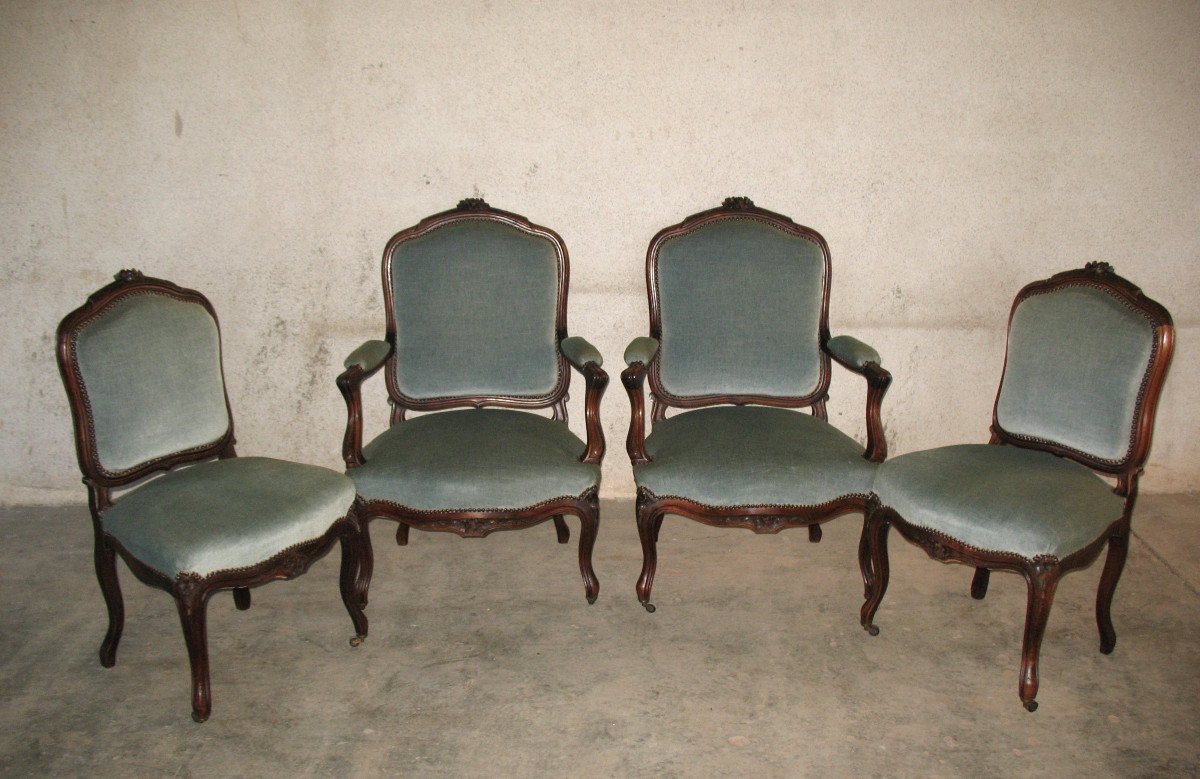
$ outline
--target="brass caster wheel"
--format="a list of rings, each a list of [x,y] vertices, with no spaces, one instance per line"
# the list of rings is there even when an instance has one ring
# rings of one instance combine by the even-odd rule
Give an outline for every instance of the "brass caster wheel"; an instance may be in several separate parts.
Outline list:
[[[598,597],[597,595],[590,595],[585,597],[589,605],[591,605],[595,603]]]
[[[360,635],[356,635],[349,640],[349,642],[352,647],[356,647],[361,646],[365,639],[365,636]]]
[[[879,634],[880,630],[877,625],[870,625],[863,628],[872,636],[876,636]]]
[[[191,715],[192,720],[197,723],[201,723],[205,722],[208,718],[208,716],[201,716],[197,711],[193,711]]]
[[[642,604],[647,612],[652,613],[656,612],[656,608],[654,604],[647,602]]]
[[[1029,712],[1033,712],[1037,710],[1038,704],[1036,700],[1031,700],[1023,702],[1023,704],[1025,709]]]

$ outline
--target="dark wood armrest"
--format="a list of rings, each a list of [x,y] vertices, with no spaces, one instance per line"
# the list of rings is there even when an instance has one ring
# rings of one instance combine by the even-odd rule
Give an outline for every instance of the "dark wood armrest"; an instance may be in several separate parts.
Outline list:
[[[358,467],[365,463],[362,451],[362,430],[363,426],[361,392],[361,384],[368,378],[380,370],[390,356],[391,350],[381,359],[373,359],[366,361],[358,358],[365,344],[347,358],[345,371],[337,377],[336,383],[347,405],[348,418],[346,430],[344,435],[342,455],[348,469]]]

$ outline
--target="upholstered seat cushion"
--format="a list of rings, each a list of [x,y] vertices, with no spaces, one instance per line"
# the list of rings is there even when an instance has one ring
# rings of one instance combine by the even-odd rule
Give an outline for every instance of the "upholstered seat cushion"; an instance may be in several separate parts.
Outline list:
[[[979,550],[1019,554],[1028,559],[1047,554],[1061,559],[1095,541],[1121,515],[1124,503],[1104,480],[1077,462],[1040,451],[997,445],[958,445],[911,453],[887,461],[878,468],[873,488],[883,504],[896,510],[906,522],[946,535]]]
[[[578,461],[586,445],[562,423],[530,412],[503,409],[474,409],[448,411],[420,416],[392,426],[364,448],[365,465],[348,470],[364,500],[385,501],[420,511],[510,509],[526,508],[555,498],[574,497],[599,484],[600,467]]]
[[[104,530],[140,561],[173,578],[178,573],[207,574],[257,565],[290,547],[323,536],[336,520],[348,514],[355,496],[354,484],[342,474],[324,468],[258,457],[247,457],[211,461],[164,474],[127,494],[101,515]]]
[[[645,444],[652,461],[635,467],[636,483],[661,497],[673,496],[712,506],[779,505],[814,506],[851,494],[868,495],[875,466],[861,457],[864,447],[826,422],[799,410],[754,406],[716,406],[685,412],[657,423]]]

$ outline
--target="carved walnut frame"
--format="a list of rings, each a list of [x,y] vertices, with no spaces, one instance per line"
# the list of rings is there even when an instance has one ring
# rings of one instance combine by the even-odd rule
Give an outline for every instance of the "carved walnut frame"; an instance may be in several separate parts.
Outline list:
[[[435,214],[396,234],[388,242],[383,253],[382,272],[386,318],[386,339],[390,348],[387,359],[370,371],[354,364],[336,379],[347,406],[348,418],[342,453],[348,470],[365,464],[362,452],[362,414],[361,383],[383,367],[391,406],[390,425],[403,424],[408,410],[431,411],[455,408],[507,407],[528,410],[551,408],[555,420],[567,424],[566,404],[570,380],[569,363],[560,348],[558,355],[558,381],[548,394],[533,396],[497,395],[461,396],[421,399],[404,396],[397,384],[396,324],[393,305],[392,262],[395,252],[402,244],[451,223],[467,220],[485,220],[506,224],[526,234],[548,240],[554,248],[558,262],[558,290],[555,318],[556,343],[567,339],[566,314],[569,283],[569,259],[565,244],[555,231],[532,223],[521,215],[493,208],[479,198],[463,199],[455,209]],[[581,525],[578,556],[587,601],[594,604],[600,587],[592,566],[592,553],[598,530],[599,512],[597,489],[590,488],[577,496],[565,496],[520,509],[488,509],[465,511],[421,511],[387,501],[364,501],[360,521],[363,527],[361,561],[356,588],[365,607],[373,568],[373,553],[367,524],[375,517],[397,521],[396,543],[407,546],[409,527],[425,531],[450,532],[465,538],[481,538],[499,530],[518,530],[552,519],[560,545],[569,542],[569,530],[563,518],[567,513],[578,517]],[[579,461],[599,465],[606,450],[599,414],[600,402],[609,379],[607,373],[595,362],[587,362],[580,370],[585,379],[586,449]]]
[[[893,509],[881,504],[873,495],[865,524],[866,559],[860,561],[867,591],[860,622],[872,636],[880,631],[872,621],[888,587],[889,569],[886,535],[893,525],[904,538],[924,549],[935,560],[974,566],[971,596],[980,601],[986,596],[991,569],[1016,571],[1026,579],[1028,595],[1018,689],[1023,704],[1029,712],[1037,710],[1038,668],[1040,649],[1058,581],[1069,572],[1090,566],[1108,543],[1108,553],[1099,584],[1095,609],[1102,653],[1110,654],[1116,646],[1116,635],[1111,618],[1111,602],[1127,556],[1131,516],[1137,496],[1138,483],[1150,446],[1158,400],[1173,352],[1174,330],[1170,314],[1130,282],[1115,274],[1108,263],[1088,263],[1084,269],[1063,272],[1025,287],[1018,294],[1010,311],[1009,326],[1019,305],[1030,297],[1074,286],[1085,286],[1102,290],[1151,321],[1154,331],[1153,349],[1142,380],[1126,455],[1118,460],[1105,460],[1049,441],[1023,436],[1003,429],[997,417],[999,390],[993,408],[990,444],[1019,446],[1065,457],[1118,480],[1114,492],[1124,498],[1122,514],[1093,542],[1063,559],[1048,555],[1028,559],[1016,554],[974,548],[948,536],[909,523]]]
[[[734,219],[754,220],[817,245],[822,254],[824,275],[819,325],[820,369],[817,387],[807,395],[793,397],[752,394],[727,394],[677,397],[664,388],[660,373],[661,348],[647,364],[635,361],[622,372],[622,380],[631,402],[631,420],[626,449],[635,468],[651,460],[645,449],[645,407],[643,384],[648,374],[652,424],[665,419],[668,408],[694,408],[726,404],[771,406],[789,408],[811,408],[813,415],[826,422],[830,367],[828,312],[831,278],[830,252],[826,241],[816,230],[794,223],[790,218],[755,206],[748,197],[730,197],[720,207],[694,214],[654,235],[647,250],[646,271],[651,336],[661,343],[662,327],[658,277],[658,252],[666,241],[718,221]],[[657,543],[662,522],[666,514],[680,515],[715,527],[742,527],[760,534],[776,534],[786,528],[808,527],[810,542],[817,543],[821,538],[821,524],[844,514],[866,511],[868,494],[850,494],[820,505],[753,505],[721,507],[707,505],[679,496],[659,496],[644,487],[637,492],[637,522],[643,550],[643,567],[636,588],[638,598],[648,612],[655,612],[650,596],[657,565]],[[865,377],[868,387],[866,414],[868,441],[862,457],[874,463],[886,459],[887,448],[881,418],[881,405],[892,376],[876,362],[868,362],[860,368],[837,359],[846,368]],[[868,567],[865,526],[859,547],[860,566]]]
[[[114,282],[92,294],[84,305],[63,319],[57,333],[57,358],[73,417],[77,455],[87,490],[94,534],[94,566],[109,615],[108,629],[99,651],[100,663],[107,668],[115,665],[117,650],[124,624],[124,611],[115,558],[118,554],[141,582],[171,594],[176,602],[191,665],[193,720],[203,722],[211,713],[212,701],[206,627],[206,609],[209,598],[220,590],[232,590],[238,610],[250,609],[250,588],[275,580],[296,578],[329,551],[335,541],[341,542],[342,556],[339,583],[342,597],[356,630],[351,643],[357,646],[367,634],[368,624],[354,586],[359,563],[358,522],[354,508],[333,521],[327,533],[316,539],[296,545],[254,566],[214,572],[206,576],[183,572],[173,578],[139,560],[103,529],[102,514],[113,504],[112,489],[129,485],[151,474],[214,458],[236,457],[232,416],[226,391],[227,432],[211,444],[162,456],[116,473],[104,469],[97,452],[91,406],[76,357],[76,344],[79,333],[114,304],[133,295],[154,294],[204,306],[220,333],[219,321],[210,302],[201,293],[181,288],[165,280],[146,277],[138,270],[122,270]]]

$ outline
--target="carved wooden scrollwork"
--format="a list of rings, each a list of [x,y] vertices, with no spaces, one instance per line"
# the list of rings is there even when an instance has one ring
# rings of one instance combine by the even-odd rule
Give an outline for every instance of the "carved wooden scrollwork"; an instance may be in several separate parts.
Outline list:
[[[482,198],[465,198],[458,202],[456,209],[460,211],[477,211],[490,210],[489,204]]]
[[[722,208],[730,210],[745,210],[754,208],[756,206],[749,197],[741,196],[732,196],[724,199],[722,204]]]
[[[1115,271],[1113,267],[1110,263],[1101,261],[1093,261],[1085,264],[1085,270],[1093,273],[1115,275]]]
[[[178,574],[175,579],[174,587],[177,597],[184,601],[188,601],[195,597],[201,589],[204,583],[203,577],[195,573],[188,572]]]

